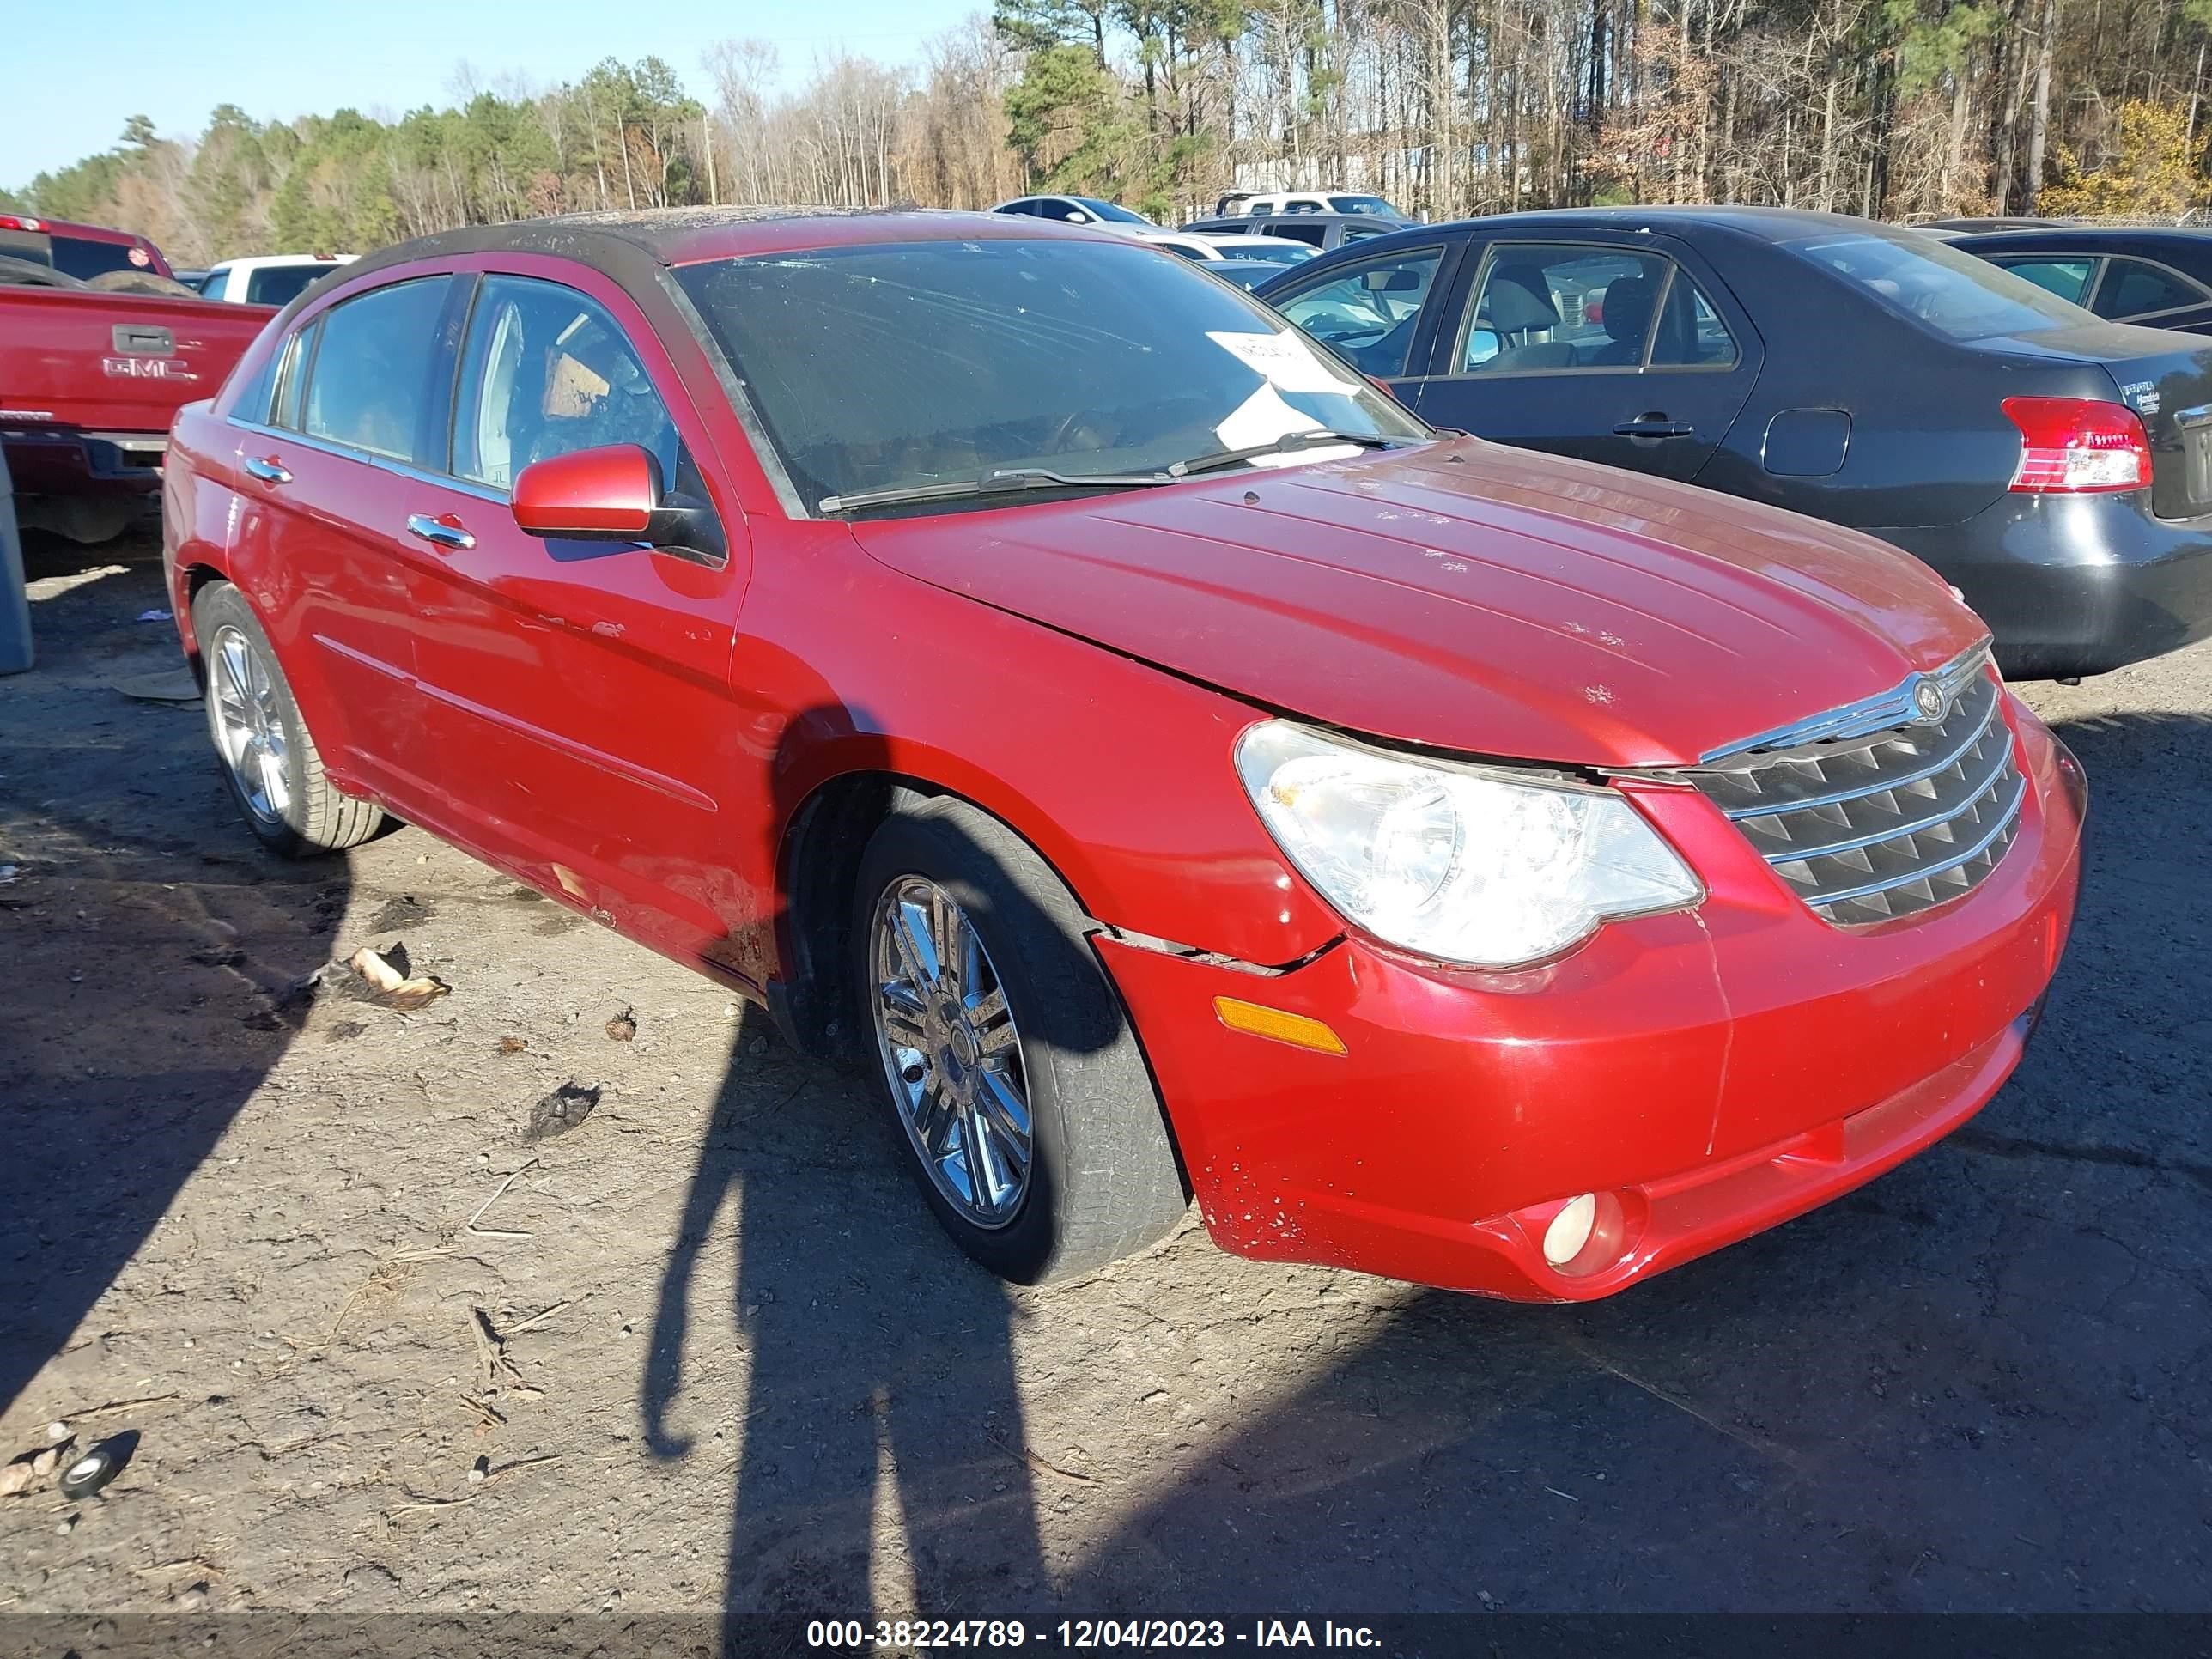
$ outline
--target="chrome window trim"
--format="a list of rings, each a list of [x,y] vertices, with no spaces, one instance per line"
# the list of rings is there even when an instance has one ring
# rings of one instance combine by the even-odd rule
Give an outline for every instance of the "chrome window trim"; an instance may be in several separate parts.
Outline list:
[[[337,458],[359,462],[398,477],[461,493],[501,505],[511,502],[511,493],[447,474],[441,474],[387,457],[296,431],[244,420],[231,416],[228,425]]]
[[[1934,680],[1943,689],[1948,703],[1961,684],[1983,671],[1990,660],[1992,638],[1988,636],[1935,670],[1910,673],[1894,687],[1872,696],[1709,750],[1698,756],[1699,765],[1708,765],[1763,750],[1793,748],[1816,742],[1862,736],[1916,720],[1919,717],[1914,694],[1923,680]]]

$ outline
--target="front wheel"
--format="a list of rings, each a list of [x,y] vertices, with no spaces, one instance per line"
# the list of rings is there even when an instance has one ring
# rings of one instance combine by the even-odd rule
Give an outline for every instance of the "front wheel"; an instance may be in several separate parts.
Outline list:
[[[220,581],[204,589],[192,604],[193,623],[205,668],[204,703],[210,733],[231,794],[246,823],[266,847],[284,856],[303,857],[349,848],[369,839],[383,824],[383,813],[376,805],[343,795],[327,781],[318,750],[265,634],[238,588]]]
[[[1164,1236],[1188,1204],[1149,1073],[1120,1004],[1090,945],[1079,905],[1042,859],[1002,823],[960,800],[905,794],[867,846],[855,895],[854,964],[886,1093],[926,1199],[947,1231],[976,1261],[1015,1283],[1039,1283],[1091,1272]]]

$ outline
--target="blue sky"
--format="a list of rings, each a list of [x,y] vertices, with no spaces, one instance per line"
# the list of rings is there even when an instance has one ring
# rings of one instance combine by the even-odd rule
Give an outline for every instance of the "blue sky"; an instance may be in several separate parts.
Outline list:
[[[397,113],[425,103],[448,103],[457,67],[465,60],[487,83],[515,70],[538,86],[574,77],[604,57],[662,56],[697,96],[709,92],[700,56],[712,41],[742,35],[775,42],[787,81],[804,76],[814,57],[839,46],[890,62],[915,58],[922,40],[983,6],[979,0],[835,0],[829,5],[715,4],[710,0],[325,0],[277,5],[206,5],[199,0],[100,0],[90,5],[46,0],[0,0],[5,94],[0,97],[0,185],[20,187],[37,174],[114,145],[128,115],[146,112],[166,137],[198,134],[214,105],[232,101],[259,120],[280,119],[346,106]]]

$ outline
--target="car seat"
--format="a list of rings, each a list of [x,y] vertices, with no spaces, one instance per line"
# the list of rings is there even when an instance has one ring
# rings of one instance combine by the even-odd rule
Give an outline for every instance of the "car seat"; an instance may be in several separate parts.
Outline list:
[[[1479,320],[1506,343],[1520,336],[1519,343],[1506,344],[1498,355],[1480,366],[1484,373],[1571,367],[1577,362],[1572,345],[1565,341],[1533,340],[1527,337],[1559,326],[1561,319],[1551,296],[1544,271],[1538,265],[1501,265],[1492,272],[1486,285]]]
[[[1656,284],[1650,277],[1632,276],[1614,279],[1605,290],[1601,312],[1602,325],[1609,339],[1590,361],[1595,366],[1638,366],[1644,360],[1644,346],[1656,300]]]

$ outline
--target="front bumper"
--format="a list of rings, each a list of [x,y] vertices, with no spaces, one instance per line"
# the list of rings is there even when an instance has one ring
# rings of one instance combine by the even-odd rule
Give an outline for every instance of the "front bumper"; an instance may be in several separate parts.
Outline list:
[[[1154,1070],[1209,1231],[1224,1249],[1252,1257],[1316,1262],[1520,1300],[1579,1300],[1601,1296],[1811,1208],[1881,1173],[1966,1121],[1993,1095],[2016,1063],[2072,921],[2084,792],[2078,767],[2046,729],[2012,703],[2029,790],[2017,839],[1982,885],[1952,903],[1880,927],[1835,929],[1806,909],[1710,804],[1687,789],[1634,786],[1639,804],[1707,878],[1711,896],[1698,911],[1610,926],[1559,963],[1506,974],[1446,969],[1350,936],[1300,967],[1273,975],[1099,939]],[[1255,1002],[1323,1022],[1343,1040],[1341,1056],[1228,1030],[1215,1016],[1216,996]],[[1559,1272],[1540,1249],[1545,1221],[1580,1193],[1601,1194],[1611,1219],[1604,1249]]]
[[[1964,524],[1933,528],[1883,528],[1870,532],[1916,555],[1958,586],[1993,630],[1999,666],[2014,678],[2069,677],[2105,672],[2212,636],[2212,517],[2166,520],[2152,514],[2148,489],[2119,494],[2073,496],[2008,494]]]

